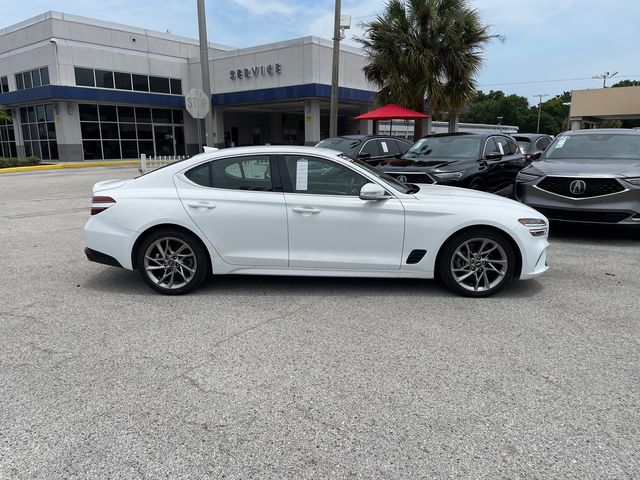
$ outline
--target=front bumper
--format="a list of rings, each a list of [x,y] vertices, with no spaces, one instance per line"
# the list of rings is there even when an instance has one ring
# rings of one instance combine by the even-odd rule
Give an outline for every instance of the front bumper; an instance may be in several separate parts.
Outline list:
[[[640,187],[635,187],[629,184],[624,184],[625,190],[616,193],[586,198],[573,198],[546,191],[537,186],[545,177],[528,182],[516,181],[515,190],[516,198],[523,203],[537,210],[551,220],[567,222],[630,225],[640,225]]]

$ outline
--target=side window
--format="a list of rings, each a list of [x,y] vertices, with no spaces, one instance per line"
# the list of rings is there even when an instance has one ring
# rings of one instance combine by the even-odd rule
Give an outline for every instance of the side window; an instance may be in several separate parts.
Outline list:
[[[494,137],[495,142],[497,149],[495,153],[498,153],[502,155],[509,155],[516,152],[516,148],[511,146],[509,140],[505,137]]]
[[[186,178],[199,185],[216,188],[251,191],[272,191],[270,156],[248,156],[214,160],[203,165],[198,166],[185,173]]]
[[[485,145],[485,151],[484,149],[485,156],[489,154],[493,154],[500,153],[495,141],[495,137],[490,137],[487,141]]]
[[[385,157],[390,156],[394,156],[399,153],[396,143],[393,139],[380,139],[378,141],[379,145],[380,155]]]
[[[365,144],[360,152],[360,154],[369,154],[371,158],[380,156],[379,150],[378,147],[378,143],[374,140],[370,140],[365,142]]]
[[[284,155],[286,192],[328,195],[339,195],[358,196],[363,185],[370,182],[369,180],[350,169],[332,161],[320,158],[295,155]]]
[[[403,154],[411,147],[411,143],[407,142],[402,142],[404,141],[397,140],[396,142],[400,153]]]
[[[550,141],[548,138],[544,137],[542,138],[540,138],[536,143],[536,148],[540,150],[544,150],[549,146],[550,142]]]
[[[511,155],[518,153],[519,153],[519,148],[517,144],[513,140],[509,139],[507,139],[507,141],[509,149],[508,154]]]

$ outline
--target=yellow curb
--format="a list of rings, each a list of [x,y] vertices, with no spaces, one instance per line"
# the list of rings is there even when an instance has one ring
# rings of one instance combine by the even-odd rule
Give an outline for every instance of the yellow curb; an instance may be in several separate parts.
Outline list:
[[[48,165],[41,165],[5,168],[0,168],[0,173],[24,172],[28,171],[49,170],[71,168],[103,167],[108,166],[130,166],[139,165],[139,161],[118,161],[116,162],[94,162],[72,163],[64,163]]]

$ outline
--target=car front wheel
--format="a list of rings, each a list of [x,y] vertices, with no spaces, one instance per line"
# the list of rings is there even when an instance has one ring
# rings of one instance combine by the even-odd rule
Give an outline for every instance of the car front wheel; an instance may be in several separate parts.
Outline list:
[[[154,289],[160,293],[174,295],[187,293],[193,290],[203,283],[208,272],[208,264],[205,250],[197,239],[192,234],[179,230],[167,229],[152,233],[142,242],[138,254],[138,268],[144,280]]]
[[[445,245],[439,257],[438,270],[440,277],[448,288],[461,295],[471,297],[486,297],[494,294],[511,281],[514,275],[516,260],[514,249],[506,237],[498,232],[489,229],[477,228],[464,231],[451,238]]]

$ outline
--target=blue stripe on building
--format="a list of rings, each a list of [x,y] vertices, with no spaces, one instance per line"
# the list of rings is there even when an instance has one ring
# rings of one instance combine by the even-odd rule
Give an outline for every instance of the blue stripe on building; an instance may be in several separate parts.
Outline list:
[[[0,105],[8,106],[47,101],[62,100],[88,102],[98,102],[141,105],[176,108],[185,108],[184,96],[118,90],[102,89],[86,87],[50,85],[33,88],[0,94]],[[212,104],[219,106],[294,100],[299,100],[307,98],[330,98],[332,88],[328,85],[314,83],[302,85],[272,88],[217,94],[212,95]],[[369,103],[373,100],[374,92],[341,87],[339,93],[339,100]]]

